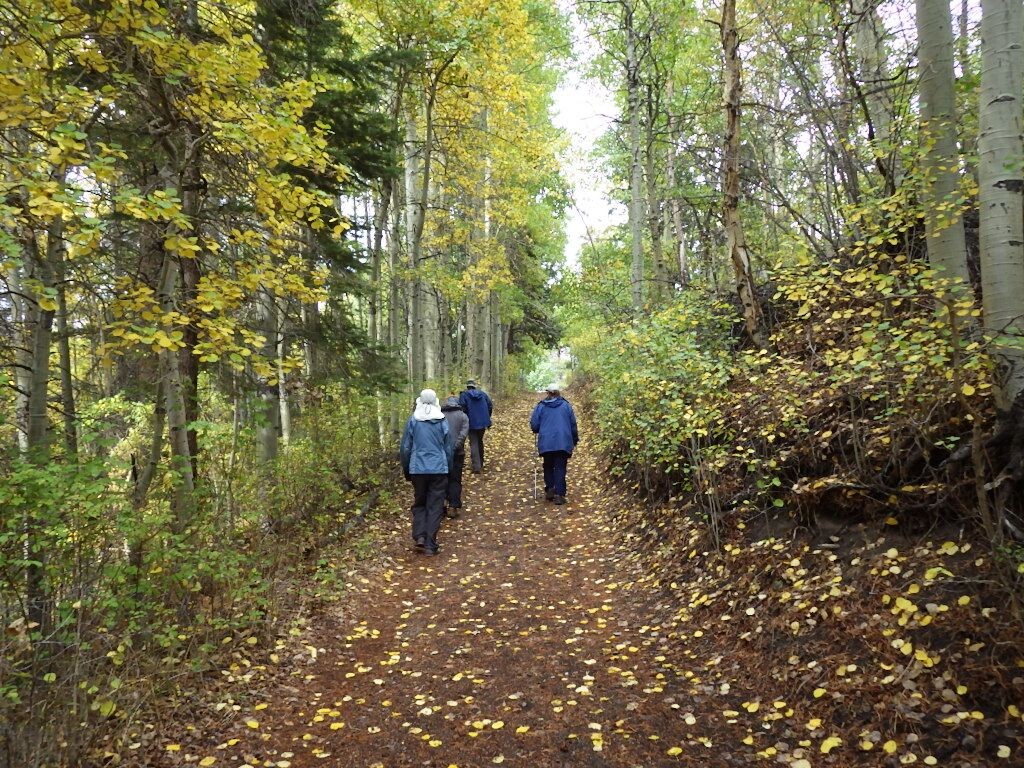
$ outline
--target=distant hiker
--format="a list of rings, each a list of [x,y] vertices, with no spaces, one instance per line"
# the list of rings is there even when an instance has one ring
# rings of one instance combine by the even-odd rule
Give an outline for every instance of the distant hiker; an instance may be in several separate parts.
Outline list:
[[[469,431],[468,436],[470,447],[472,472],[478,474],[482,471],[484,463],[484,433],[491,425],[491,418],[493,411],[493,403],[486,392],[479,388],[475,380],[469,379],[466,384],[466,390],[460,393],[459,403],[469,420]]]
[[[462,478],[465,461],[465,442],[469,429],[469,420],[455,396],[449,396],[441,408],[452,435],[453,445],[453,462],[448,477],[446,500],[445,516],[451,519],[457,519],[462,505],[461,495],[462,491]]]
[[[577,424],[574,412],[570,404],[560,394],[559,384],[551,384],[546,389],[547,397],[537,404],[531,416],[530,425],[532,430],[537,436],[537,450],[543,460],[545,498],[557,504],[565,504],[567,491],[566,482],[567,464],[579,439]]]
[[[436,555],[439,550],[436,538],[443,512],[448,476],[453,460],[453,441],[451,431],[438,404],[436,392],[425,388],[417,399],[415,410],[406,425],[400,446],[400,455],[405,476],[413,485],[414,499],[412,510],[412,535],[416,545],[429,555]]]

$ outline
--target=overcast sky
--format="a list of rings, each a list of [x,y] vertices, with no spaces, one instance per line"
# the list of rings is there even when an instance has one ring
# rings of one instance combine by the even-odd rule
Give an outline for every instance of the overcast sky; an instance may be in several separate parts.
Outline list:
[[[566,260],[572,268],[576,267],[581,248],[590,236],[596,238],[609,224],[625,221],[625,209],[609,200],[610,181],[597,160],[592,155],[597,139],[610,128],[617,116],[617,110],[610,92],[596,81],[584,78],[581,71],[596,52],[573,9],[573,0],[559,0],[558,4],[572,18],[573,38],[573,60],[579,65],[568,73],[555,93],[552,118],[556,126],[566,131],[570,140],[570,148],[563,159],[563,172],[570,186],[574,204],[567,213],[567,231]]]

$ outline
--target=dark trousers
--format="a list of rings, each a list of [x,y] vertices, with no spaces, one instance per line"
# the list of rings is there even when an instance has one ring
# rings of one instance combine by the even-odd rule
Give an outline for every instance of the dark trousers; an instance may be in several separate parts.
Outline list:
[[[461,496],[462,492],[463,473],[465,461],[465,451],[456,451],[453,455],[453,462],[452,469],[448,476],[447,487],[447,505],[452,508],[462,508],[462,502]]]
[[[564,451],[555,451],[542,454],[545,491],[551,490],[556,496],[565,496],[567,492],[566,482],[567,466],[570,454]]]
[[[410,476],[414,491],[414,502],[412,508],[412,535],[414,540],[424,536],[426,549],[437,549],[436,537],[443,514],[447,480],[447,474],[436,474],[418,475],[414,474]]]
[[[473,472],[480,472],[484,464],[484,434],[486,430],[482,429],[470,429],[468,433],[468,441],[470,445],[471,464]]]

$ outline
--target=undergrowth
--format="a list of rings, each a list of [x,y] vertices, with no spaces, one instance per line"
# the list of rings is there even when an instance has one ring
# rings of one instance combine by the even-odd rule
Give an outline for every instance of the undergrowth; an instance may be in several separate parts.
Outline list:
[[[603,452],[611,458],[612,470],[648,498],[691,507],[705,521],[714,546],[721,547],[723,525],[786,517],[809,528],[834,521],[847,524],[877,518],[910,531],[922,531],[941,521],[966,520],[978,526],[995,546],[1010,580],[1018,578],[1019,554],[1008,533],[1018,526],[1016,494],[993,488],[1001,457],[986,455],[972,462],[982,451],[983,436],[994,429],[993,372],[973,301],[921,264],[901,258],[850,265],[806,265],[776,269],[772,277],[775,326],[767,349],[737,348],[735,308],[694,288],[682,291],[667,307],[639,321],[624,323],[604,334],[580,338],[574,346],[593,404]]]
[[[336,392],[327,402],[305,408],[302,431],[270,466],[255,460],[255,435],[245,429],[235,436],[228,419],[205,422],[199,475],[205,479],[188,526],[176,532],[169,509],[170,477],[154,480],[154,491],[143,508],[134,507],[125,487],[133,441],[145,441],[145,416],[120,403],[109,404],[123,419],[122,428],[92,441],[92,454],[76,465],[54,463],[40,468],[5,454],[0,483],[0,618],[6,630],[0,645],[0,765],[19,768],[77,763],[87,755],[102,757],[106,745],[138,738],[140,717],[159,697],[171,702],[211,670],[230,668],[244,676],[248,658],[290,627],[309,600],[342,587],[334,570],[332,549],[391,479],[378,440],[373,400]],[[27,519],[44,555],[47,626],[28,622],[22,603]]]

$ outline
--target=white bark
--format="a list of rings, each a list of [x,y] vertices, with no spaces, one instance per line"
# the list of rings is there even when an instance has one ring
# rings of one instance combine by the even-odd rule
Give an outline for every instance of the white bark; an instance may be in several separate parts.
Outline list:
[[[898,154],[893,146],[892,124],[894,113],[894,102],[891,89],[892,82],[885,43],[886,31],[877,11],[882,0],[853,0],[854,26],[853,42],[859,70],[858,74],[874,136],[872,144],[889,173],[894,187],[899,184],[902,173],[899,167]],[[921,2],[928,4],[928,0],[919,0],[919,7]]]
[[[406,215],[406,237],[409,268],[414,271],[419,265],[424,208],[420,204],[420,153],[418,149],[418,136],[414,114],[406,114],[406,120],[404,176]],[[422,297],[418,278],[414,276],[407,282],[408,294],[408,338],[407,353],[408,375],[413,390],[423,379],[423,332]]]
[[[952,20],[948,3],[931,0],[916,0],[919,47],[919,85],[922,137],[925,146],[921,167],[925,178],[922,200],[926,208],[925,221],[929,262],[948,276],[969,285],[966,242],[962,217],[953,206],[941,212],[935,208],[942,203],[955,203],[958,186],[959,164],[955,110],[955,78],[954,74]]]
[[[628,219],[631,243],[631,297],[634,311],[639,312],[643,306],[644,258],[642,234],[644,214],[643,187],[643,170],[641,158],[641,134],[639,57],[637,33],[635,27],[635,8],[631,0],[626,0],[623,4],[624,22],[626,34],[626,78],[627,92],[628,144],[630,155],[630,196],[628,210]]]
[[[1022,203],[1024,184],[1021,96],[1024,66],[1021,0],[982,0],[981,41],[982,64],[979,115],[979,227],[985,328],[995,337],[994,350],[1004,373],[997,395],[997,401],[1001,408],[1007,408],[1024,390],[1024,355],[1019,346],[1021,330],[1024,326],[1024,207]]]
[[[291,441],[292,423],[290,397],[287,389],[286,374],[284,364],[288,352],[284,329],[285,319],[283,306],[277,306],[277,321],[276,354],[278,386],[278,401],[280,412],[281,438],[285,446],[289,445]]]

